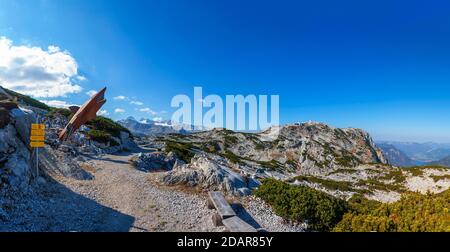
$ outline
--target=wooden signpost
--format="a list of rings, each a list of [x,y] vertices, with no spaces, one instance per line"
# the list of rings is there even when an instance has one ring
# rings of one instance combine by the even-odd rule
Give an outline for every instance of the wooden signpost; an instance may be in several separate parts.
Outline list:
[[[39,175],[39,171],[38,164],[39,166],[39,161],[38,156],[39,158],[38,152],[39,148],[43,148],[45,144],[44,139],[45,141],[45,125],[36,123],[31,125],[30,142],[30,147],[34,148],[35,149],[36,159],[36,173],[38,177]]]

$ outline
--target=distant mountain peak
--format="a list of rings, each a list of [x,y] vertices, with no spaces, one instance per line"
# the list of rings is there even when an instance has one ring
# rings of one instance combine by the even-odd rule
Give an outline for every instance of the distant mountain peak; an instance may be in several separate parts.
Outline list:
[[[180,130],[173,127],[170,120],[155,121],[151,119],[145,118],[141,118],[139,121],[132,117],[128,117],[127,119],[123,120],[119,120],[118,123],[127,128],[134,134],[149,135],[163,135],[167,134],[176,133],[185,134],[187,130]]]

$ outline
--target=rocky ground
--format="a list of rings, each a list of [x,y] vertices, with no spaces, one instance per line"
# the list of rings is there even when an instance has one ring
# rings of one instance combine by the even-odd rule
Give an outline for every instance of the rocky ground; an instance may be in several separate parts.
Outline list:
[[[118,155],[105,155],[94,157],[85,157],[83,168],[92,175],[93,179],[81,180],[55,175],[50,176],[45,179],[40,179],[34,184],[32,193],[22,197],[19,204],[11,202],[3,204],[6,208],[0,216],[0,231],[153,231],[224,231],[224,227],[215,227],[212,222],[211,217],[214,211],[206,208],[206,194],[181,187],[167,187],[158,183],[159,173],[148,173],[136,169],[128,162],[132,154],[122,154]],[[256,227],[269,231],[302,231],[303,229],[287,223],[283,223],[282,219],[274,215],[264,203],[251,197],[241,199],[243,203],[233,205],[238,214]],[[246,210],[238,207],[243,204]]]

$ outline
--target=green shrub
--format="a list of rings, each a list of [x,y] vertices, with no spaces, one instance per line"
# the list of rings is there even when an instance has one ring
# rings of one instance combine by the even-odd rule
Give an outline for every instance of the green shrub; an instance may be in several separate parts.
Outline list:
[[[97,142],[102,143],[110,143],[111,146],[116,146],[120,144],[112,138],[111,135],[103,131],[99,130],[91,130],[86,133],[89,138],[90,139]]]
[[[404,169],[408,171],[414,176],[421,176],[424,174],[424,170],[427,169],[432,169],[444,171],[449,169],[448,168],[443,166],[437,165],[425,165],[423,166],[419,166],[405,167]]]
[[[416,167],[412,168],[408,168],[407,170],[414,176],[423,176],[424,172],[423,169]]]
[[[450,189],[440,194],[431,194],[423,195],[419,193],[405,193],[399,201],[392,203],[387,203],[381,204],[373,209],[369,210],[365,213],[352,212],[345,214],[342,220],[334,229],[334,231],[353,232],[368,232],[372,231],[385,232],[439,232],[441,231],[450,232],[450,215],[449,211],[450,205]]]
[[[296,221],[308,221],[308,229],[322,231],[329,231],[341,220],[344,213],[348,210],[348,206],[345,201],[305,186],[295,186],[273,179],[266,179],[259,188],[255,191],[255,195],[259,197],[272,206],[276,214],[284,218]]]
[[[330,180],[309,176],[297,176],[292,180],[305,181],[322,185],[325,188],[330,190],[349,191],[353,191],[352,184],[351,182],[345,181],[340,181]]]
[[[48,117],[52,118],[56,116],[56,115],[60,115],[64,116],[68,118],[72,115],[72,113],[69,109],[63,108],[50,108],[49,112],[47,114]]]
[[[111,135],[111,136],[120,137],[120,132],[123,131],[129,133],[131,137],[131,132],[126,128],[108,118],[100,116],[97,116],[96,118],[87,122],[86,125],[95,130],[103,131],[104,132]]]
[[[230,135],[226,134],[224,137],[226,143],[229,145],[237,144],[239,140],[238,139],[236,136],[232,135]]]
[[[216,142],[210,141],[212,142],[208,142],[202,143],[201,142],[200,147],[203,151],[211,153],[218,153],[221,149],[218,143]]]
[[[355,194],[348,200],[349,208],[350,212],[357,214],[366,214],[375,209],[381,205],[381,203],[377,201],[368,199],[367,198],[360,194]]]
[[[273,170],[273,171],[278,169],[279,167],[280,169],[280,165],[276,160],[273,160],[269,161],[255,161],[264,168],[271,170]]]
[[[194,156],[194,154],[192,150],[193,146],[189,143],[180,142],[166,141],[165,151],[168,153],[171,152],[175,153],[176,156],[187,163],[189,163]]]
[[[15,97],[20,102],[29,106],[30,106],[46,110],[50,110],[52,108],[47,105],[35,99],[30,97],[5,88],[3,88],[7,94],[8,93],[11,96]]]
[[[450,175],[446,174],[448,175],[430,175],[431,178],[436,182],[440,181],[438,180],[443,180],[447,179],[450,180]]]
[[[329,175],[336,174],[354,174],[358,172],[357,170],[349,168],[340,168],[336,170],[329,173]]]
[[[403,173],[401,169],[393,169],[383,176],[378,179],[386,180],[391,181],[389,180],[394,180],[394,183],[399,184],[404,183],[406,179],[405,175],[403,175]]]
[[[241,158],[241,157],[238,156],[232,152],[228,150],[226,150],[225,153],[222,154],[222,156],[226,158],[231,162],[235,164],[244,164],[244,163]]]
[[[335,163],[340,166],[343,167],[354,167],[361,162],[352,154],[347,151],[343,150],[341,150],[341,155],[339,156],[335,156]]]
[[[298,163],[295,161],[291,159],[289,159],[284,163],[287,165],[289,165],[293,167],[298,167]]]

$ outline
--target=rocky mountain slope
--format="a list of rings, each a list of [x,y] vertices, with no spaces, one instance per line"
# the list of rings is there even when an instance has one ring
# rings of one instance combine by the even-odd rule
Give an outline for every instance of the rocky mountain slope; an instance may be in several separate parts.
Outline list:
[[[202,152],[211,156],[216,155],[224,158],[238,166],[246,167],[255,167],[285,174],[320,174],[344,167],[353,167],[358,165],[375,163],[386,164],[387,162],[381,151],[373,142],[369,134],[359,129],[350,128],[344,129],[334,128],[321,123],[304,123],[300,124],[288,125],[279,128],[279,136],[273,140],[270,136],[271,129],[258,134],[235,132],[223,129],[216,129],[183,136],[173,135],[155,139],[157,143],[164,143],[168,149],[172,149],[181,156],[186,163],[195,153]]]
[[[301,231],[308,227],[302,218],[296,223],[285,222],[277,213],[253,194],[255,189],[263,187],[269,178],[274,178],[279,182],[297,188],[307,187],[346,201],[358,195],[382,202],[398,201],[404,192],[413,191],[438,193],[450,188],[450,169],[435,166],[404,168],[392,167],[381,150],[363,130],[351,128],[339,129],[320,123],[302,123],[282,126],[259,133],[244,133],[220,129],[184,134],[168,133],[156,136],[141,136],[134,138],[127,129],[107,118],[99,117],[85,125],[66,142],[59,142],[56,135],[70,117],[70,110],[51,108],[29,97],[0,89],[0,164],[0,230],[95,231],[160,230],[169,231],[180,230],[219,230],[206,220],[210,212],[204,204],[207,190],[220,190],[226,193],[229,200],[239,202],[246,208],[239,210],[242,214],[257,221],[270,231]],[[46,147],[40,150],[40,177],[36,173],[32,163],[34,159],[28,145],[30,124],[35,122],[37,114],[46,127]],[[135,155],[131,152],[109,155],[128,150],[143,151]],[[142,145],[138,149],[134,140]],[[132,226],[133,222],[140,227]]]
[[[0,101],[0,114],[2,118],[0,128],[0,189],[3,193],[7,190],[25,190],[31,181],[32,176],[32,172],[30,164],[31,160],[31,154],[28,148],[28,141],[31,122],[35,122],[35,115],[32,111],[25,109],[20,109],[15,103],[7,101]]]
[[[22,95],[7,89],[0,88],[0,140],[0,176],[1,180],[0,189],[4,190],[5,195],[9,194],[14,195],[14,191],[27,191],[33,180],[38,179],[36,170],[32,168],[36,166],[33,150],[29,146],[30,128],[32,123],[36,123],[37,117],[39,117],[39,122],[46,125],[46,146],[40,150],[39,158],[40,175],[54,173],[81,179],[89,179],[89,175],[80,167],[84,161],[78,154],[83,153],[89,154],[112,153],[122,150],[136,147],[128,130],[115,123],[109,119],[100,117],[90,122],[75,133],[67,142],[60,142],[57,136],[59,131],[65,126],[71,113],[69,110],[52,108],[30,97]]]
[[[362,130],[353,128],[339,129],[320,123],[310,122],[279,127],[279,137],[270,138],[271,130],[255,134],[236,132],[223,129],[217,129],[185,135],[172,134],[158,137],[150,137],[143,141],[152,152],[136,156],[133,160],[136,166],[153,172],[157,171],[161,172],[161,182],[167,185],[183,185],[204,190],[221,190],[233,195],[249,195],[266,178],[274,178],[295,185],[305,185],[338,197],[347,199],[356,194],[380,201],[389,202],[398,200],[404,191],[439,192],[450,187],[450,170],[430,167],[419,167],[404,169],[391,166],[381,151],[373,142],[370,136]]]
[[[404,153],[395,147],[394,145],[385,143],[378,143],[377,145],[382,151],[385,157],[386,157],[390,164],[400,167],[408,167],[417,165],[417,161],[415,161],[410,158]]]

